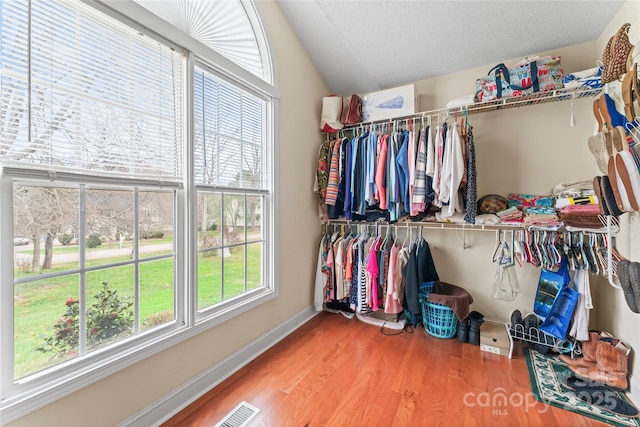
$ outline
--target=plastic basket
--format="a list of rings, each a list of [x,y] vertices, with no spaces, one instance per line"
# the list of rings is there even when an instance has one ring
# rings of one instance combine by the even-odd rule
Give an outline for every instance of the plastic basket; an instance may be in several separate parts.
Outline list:
[[[419,298],[422,308],[423,324],[427,333],[438,338],[451,338],[456,335],[458,326],[458,320],[453,310],[444,305],[428,301],[428,295],[433,289],[433,282],[425,282],[420,287]]]

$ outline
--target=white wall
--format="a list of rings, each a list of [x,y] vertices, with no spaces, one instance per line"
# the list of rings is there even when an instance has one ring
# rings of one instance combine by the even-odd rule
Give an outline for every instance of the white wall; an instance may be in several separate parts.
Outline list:
[[[317,253],[316,241],[319,228],[314,199],[311,189],[314,166],[321,137],[319,133],[320,100],[330,91],[288,24],[276,3],[267,1],[257,3],[273,51],[281,97],[279,104],[277,152],[278,183],[277,187],[280,253],[275,257],[280,271],[280,293],[279,297],[170,349],[160,353],[14,422],[9,426],[114,426],[136,413],[288,319],[312,306],[311,286]]]

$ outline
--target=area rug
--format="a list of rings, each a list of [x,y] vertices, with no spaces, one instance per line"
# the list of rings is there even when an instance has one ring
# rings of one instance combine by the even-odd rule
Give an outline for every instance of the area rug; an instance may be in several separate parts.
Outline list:
[[[624,417],[583,401],[578,398],[572,391],[562,384],[562,380],[572,374],[567,365],[558,358],[542,354],[529,348],[524,349],[533,394],[536,399],[544,403],[577,413],[614,426],[621,426],[640,427],[640,419]],[[617,393],[622,399],[629,401],[623,393]]]

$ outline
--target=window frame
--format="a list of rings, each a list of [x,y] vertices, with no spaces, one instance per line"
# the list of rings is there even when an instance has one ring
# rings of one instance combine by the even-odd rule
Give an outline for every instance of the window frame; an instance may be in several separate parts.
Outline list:
[[[0,415],[4,422],[11,422],[157,353],[170,348],[203,332],[276,298],[279,294],[277,265],[275,261],[278,248],[277,194],[275,190],[277,181],[276,154],[278,90],[274,85],[275,74],[269,44],[258,13],[253,2],[239,2],[249,17],[262,57],[265,81],[175,29],[131,0],[81,0],[99,11],[104,12],[125,24],[144,31],[149,35],[187,52],[185,64],[183,108],[183,188],[176,190],[174,240],[176,289],[175,297],[175,321],[128,337],[112,345],[92,351],[89,357],[76,358],[28,376],[0,389]],[[197,199],[198,189],[194,182],[193,165],[193,74],[195,58],[213,71],[222,79],[241,89],[264,99],[266,103],[264,129],[266,190],[260,193],[263,198],[261,225],[264,238],[263,249],[263,286],[215,305],[209,310],[198,314],[197,301]],[[0,284],[11,283],[11,286],[0,286],[0,301],[12,301],[0,306],[0,348],[5,349],[0,354],[0,379],[13,378],[13,366],[5,363],[7,347],[11,349],[13,360],[13,205],[6,196],[13,193],[13,180],[22,173],[32,177],[51,172],[0,166],[0,249]],[[87,176],[64,172],[51,175],[62,180],[85,181]],[[138,180],[132,179],[100,176],[95,178],[111,186],[121,178],[127,187]],[[237,194],[239,189],[227,189]],[[153,185],[163,185],[156,181]]]

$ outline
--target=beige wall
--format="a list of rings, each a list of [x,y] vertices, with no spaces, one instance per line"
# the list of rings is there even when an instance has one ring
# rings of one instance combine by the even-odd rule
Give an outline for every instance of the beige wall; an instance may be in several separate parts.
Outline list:
[[[598,289],[597,299],[598,303],[595,307],[598,313],[598,327],[608,331],[627,342],[634,349],[630,361],[630,367],[634,375],[631,384],[631,390],[636,402],[640,403],[640,315],[632,313],[625,302],[622,291],[613,288],[605,282]],[[640,2],[632,1],[627,1],[605,29],[597,41],[597,52],[601,55],[608,41],[626,21],[632,24],[629,36],[630,41],[635,44],[640,44]],[[616,240],[616,244],[622,255],[633,261],[640,262],[640,226],[640,215],[636,212],[621,217],[622,231]],[[629,216],[633,218],[630,226]]]
[[[321,140],[319,132],[320,100],[329,90],[276,4],[269,0],[258,4],[274,57],[281,96],[278,115],[277,164],[279,179],[277,187],[280,251],[276,258],[280,274],[280,297],[172,348],[162,352],[63,399],[16,421],[10,426],[114,426],[126,419],[264,334],[276,326],[312,306],[312,293],[311,286],[317,253],[315,243],[319,229],[311,187],[317,148]]]
[[[505,196],[510,192],[534,194],[549,194],[552,188],[559,183],[579,179],[592,179],[599,171],[586,145],[587,139],[592,133],[595,121],[591,112],[591,99],[575,99],[574,108],[576,127],[570,127],[571,101],[555,102],[469,115],[469,121],[474,129],[479,197],[486,194],[500,194]],[[507,321],[512,309],[520,309],[524,314],[532,310],[540,269],[527,265],[516,269],[521,292],[513,303],[491,299],[490,293],[496,269],[491,259],[495,245],[496,232],[463,231],[425,229],[423,233],[430,243],[441,280],[462,286],[471,292],[474,298],[473,308],[491,319]],[[444,106],[448,101],[474,92],[476,78],[486,74],[495,64],[488,65],[416,82],[415,87],[420,99],[420,110],[429,110]],[[595,41],[539,54],[561,55],[565,73],[595,67]],[[507,65],[514,63],[521,58],[505,59]]]

